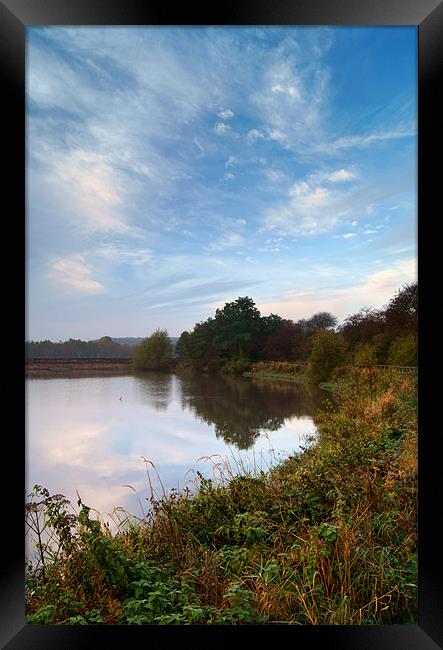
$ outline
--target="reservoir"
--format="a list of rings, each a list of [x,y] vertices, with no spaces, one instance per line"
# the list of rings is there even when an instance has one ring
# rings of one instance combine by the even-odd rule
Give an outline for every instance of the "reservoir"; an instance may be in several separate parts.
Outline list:
[[[64,494],[77,509],[77,492],[85,504],[99,511],[105,520],[116,523],[116,507],[140,518],[149,510],[151,493],[159,496],[172,488],[181,489],[187,486],[192,490],[198,483],[198,472],[207,478],[219,479],[243,471],[265,470],[312,441],[316,431],[312,416],[329,394],[319,390],[313,392],[294,383],[237,377],[203,376],[185,378],[172,374],[150,373],[109,376],[59,376],[48,378],[30,378],[26,380],[26,490],[31,490],[35,483],[47,488],[51,494]]]

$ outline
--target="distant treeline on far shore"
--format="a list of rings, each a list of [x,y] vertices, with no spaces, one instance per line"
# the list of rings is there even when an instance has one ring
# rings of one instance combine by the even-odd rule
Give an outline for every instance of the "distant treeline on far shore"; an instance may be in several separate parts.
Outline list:
[[[70,339],[66,341],[53,342],[49,340],[37,341],[29,341],[25,342],[25,358],[125,358],[132,357],[135,349],[144,339],[140,337],[113,338],[108,336],[104,336],[97,340],[91,340],[85,341],[78,339]],[[178,339],[170,336],[173,346]]]

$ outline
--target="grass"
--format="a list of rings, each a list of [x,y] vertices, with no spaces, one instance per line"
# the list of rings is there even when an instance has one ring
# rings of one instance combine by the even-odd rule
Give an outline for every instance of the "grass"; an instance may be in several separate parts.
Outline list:
[[[306,364],[297,362],[289,362],[263,361],[253,364],[250,371],[242,373],[244,376],[253,378],[274,379],[282,379],[286,381],[295,382],[300,384],[307,385],[310,383],[310,378],[308,373]]]
[[[319,441],[264,471],[255,465],[241,468],[233,463],[214,463],[214,479],[197,475],[198,486],[194,492],[172,490],[159,496],[151,493],[151,508],[141,521],[125,513],[116,534],[90,515],[92,511],[79,500],[75,514],[61,495],[52,496],[37,486],[26,509],[37,531],[45,524],[54,536],[57,554],[42,544],[38,564],[29,570],[27,581],[27,623],[70,624],[258,624],[283,623],[299,625],[410,624],[417,622],[416,511],[417,471],[416,390],[413,377],[388,376],[372,369],[351,371],[338,379],[334,390],[339,406],[328,403],[315,417]]]

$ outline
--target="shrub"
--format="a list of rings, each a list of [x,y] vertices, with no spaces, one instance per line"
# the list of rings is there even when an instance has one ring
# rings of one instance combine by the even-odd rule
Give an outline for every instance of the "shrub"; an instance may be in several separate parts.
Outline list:
[[[224,374],[236,375],[240,375],[250,370],[251,366],[251,362],[247,358],[243,357],[235,357],[226,362],[222,367],[220,371]]]
[[[417,340],[415,335],[408,335],[407,337],[403,337],[395,340],[391,346],[389,354],[389,363],[393,365],[406,366],[417,366]]]
[[[26,504],[32,527],[39,531],[37,515],[56,532],[62,544],[59,556],[48,558],[45,575],[28,577],[27,622],[41,624],[252,624],[271,623],[339,625],[360,624],[411,624],[417,621],[416,497],[417,455],[416,383],[413,377],[368,368],[337,371],[336,404],[329,403],[315,415],[318,441],[265,471],[237,475],[228,468],[219,482],[200,475],[195,493],[173,491],[151,501],[152,509],[145,519],[113,534],[89,516],[90,509],[79,501],[80,513],[69,515],[67,502],[60,494],[50,498],[48,490],[36,489],[32,503]]]
[[[252,373],[290,375],[301,373],[305,368],[305,364],[298,362],[276,361],[268,361],[266,362],[263,361],[255,363],[251,368]]]
[[[346,355],[347,347],[344,338],[339,334],[335,334],[329,331],[323,331],[315,335],[312,351],[309,360],[310,374],[312,381],[316,383],[325,382],[330,380],[335,369],[344,363]]]
[[[368,343],[363,343],[356,347],[354,359],[354,363],[357,365],[371,366],[377,364],[377,359],[375,347]]]

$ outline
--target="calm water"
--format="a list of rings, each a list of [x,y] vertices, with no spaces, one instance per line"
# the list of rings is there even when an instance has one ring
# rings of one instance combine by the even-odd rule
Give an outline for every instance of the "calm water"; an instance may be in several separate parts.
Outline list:
[[[204,377],[185,379],[169,374],[147,373],[137,376],[128,375],[100,377],[27,379],[26,386],[26,481],[28,491],[36,483],[47,487],[51,493],[62,493],[76,505],[76,490],[85,503],[105,514],[119,506],[140,517],[147,508],[149,495],[147,468],[156,491],[161,489],[153,468],[144,462],[143,457],[153,462],[165,489],[191,487],[197,470],[207,477],[214,477],[214,464],[227,458],[233,471],[241,462],[247,467],[266,467],[306,444],[306,437],[316,433],[311,414],[328,395],[320,392],[313,394],[288,382],[263,382],[241,378]]]

